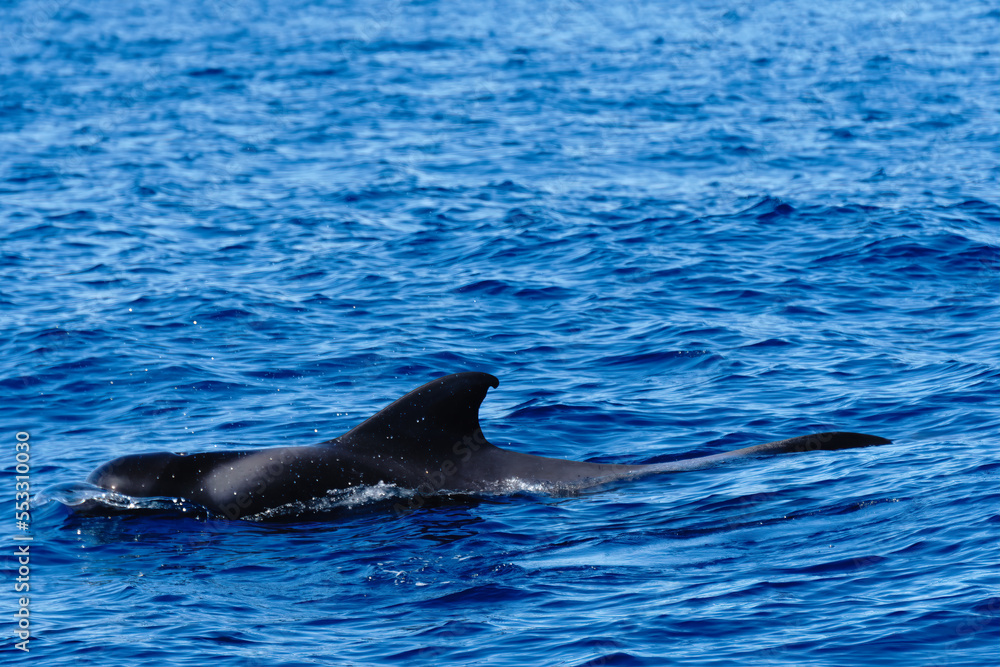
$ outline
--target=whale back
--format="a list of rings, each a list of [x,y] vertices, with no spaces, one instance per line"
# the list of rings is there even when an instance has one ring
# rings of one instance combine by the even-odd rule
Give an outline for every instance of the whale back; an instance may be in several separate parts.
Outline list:
[[[499,386],[499,380],[490,374],[477,372],[464,372],[440,378],[413,390],[341,436],[320,444],[333,448],[361,464],[368,463],[385,481],[416,486],[433,479],[432,487],[441,488],[441,475],[448,478],[450,488],[466,488],[463,478],[481,473],[480,467],[491,458],[486,454],[500,450],[485,439],[479,423],[479,409],[489,389]]]

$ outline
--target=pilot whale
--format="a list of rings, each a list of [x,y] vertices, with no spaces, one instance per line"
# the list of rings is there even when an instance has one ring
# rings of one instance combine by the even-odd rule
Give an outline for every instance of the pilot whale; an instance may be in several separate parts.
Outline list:
[[[407,507],[398,505],[396,509],[410,509],[422,504],[422,498],[440,492],[477,493],[503,490],[518,482],[542,485],[551,490],[578,489],[627,478],[702,468],[740,457],[820,450],[832,450],[887,444],[891,441],[877,436],[844,432],[817,433],[707,456],[657,464],[612,464],[581,462],[520,453],[495,446],[486,440],[479,425],[479,408],[489,389],[499,386],[499,379],[482,372],[463,372],[436,379],[407,394],[340,437],[316,445],[180,454],[162,452],[127,455],[98,466],[86,480],[97,487],[136,498],[165,497],[180,498],[232,519],[248,518],[298,501],[308,501],[341,490],[382,483],[418,491]]]

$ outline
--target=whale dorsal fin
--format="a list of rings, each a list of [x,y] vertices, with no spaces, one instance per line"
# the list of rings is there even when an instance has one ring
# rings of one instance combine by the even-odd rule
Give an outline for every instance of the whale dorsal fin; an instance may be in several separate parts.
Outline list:
[[[499,386],[499,380],[490,374],[475,372],[463,372],[436,379],[408,393],[345,434],[328,443],[353,449],[377,446],[380,451],[389,455],[419,456],[428,461],[451,455],[456,444],[471,438],[474,442],[486,444],[479,422],[479,408],[489,389]]]

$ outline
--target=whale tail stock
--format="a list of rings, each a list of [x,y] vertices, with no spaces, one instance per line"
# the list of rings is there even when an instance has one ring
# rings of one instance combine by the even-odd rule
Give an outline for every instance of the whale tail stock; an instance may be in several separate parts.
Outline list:
[[[726,462],[733,459],[760,456],[823,450],[835,450],[891,444],[891,440],[878,436],[849,432],[823,432],[776,441],[706,456],[663,463],[649,465],[648,473],[675,472],[699,469]]]
[[[409,393],[342,436],[327,443],[354,448],[366,442],[378,442],[380,457],[395,457],[418,463],[421,470],[444,470],[447,479],[440,480],[442,485],[455,490],[485,489],[499,481],[512,478],[536,480],[563,485],[585,484],[636,476],[700,469],[740,458],[821,450],[834,450],[888,444],[890,440],[878,436],[846,432],[817,433],[711,455],[656,464],[601,464],[537,456],[498,447],[485,440],[479,422],[479,409],[489,389],[498,387],[500,380],[486,373],[464,372],[439,378]],[[471,457],[466,448],[460,457],[454,443],[466,443],[476,451]],[[423,479],[414,478],[414,484]]]
[[[484,438],[479,422],[479,409],[489,389],[498,387],[500,381],[489,373],[465,372],[439,378],[412,391],[339,438],[328,442],[348,446],[357,441],[380,442],[380,455],[403,456],[428,468],[437,468],[455,457],[454,443],[462,441],[476,443],[483,447],[483,452],[476,446],[479,480],[487,469],[489,478],[530,476],[556,482],[568,482],[699,469],[740,458],[822,450],[835,450],[889,444],[890,440],[877,436],[847,432],[829,432],[806,435],[701,457],[656,464],[597,464],[525,454],[492,445]],[[473,487],[480,486],[470,478],[467,483]]]

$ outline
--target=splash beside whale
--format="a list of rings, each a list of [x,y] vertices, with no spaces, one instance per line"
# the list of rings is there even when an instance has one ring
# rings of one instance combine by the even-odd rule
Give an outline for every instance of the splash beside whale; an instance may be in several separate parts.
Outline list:
[[[892,441],[877,436],[843,432],[818,433],[708,456],[657,464],[602,464],[543,457],[503,449],[487,442],[480,427],[478,411],[487,391],[500,385],[496,377],[485,373],[465,372],[438,378],[409,393],[343,435],[317,445],[187,454],[155,453],[127,455],[100,465],[86,480],[99,488],[134,498],[178,497],[231,519],[248,518],[296,502],[303,502],[355,487],[389,484],[418,491],[417,499],[440,492],[479,493],[503,490],[514,481],[540,485],[547,490],[576,489],[644,475],[699,469],[739,457],[817,450],[831,450],[887,444]],[[93,502],[80,509],[93,509]]]

